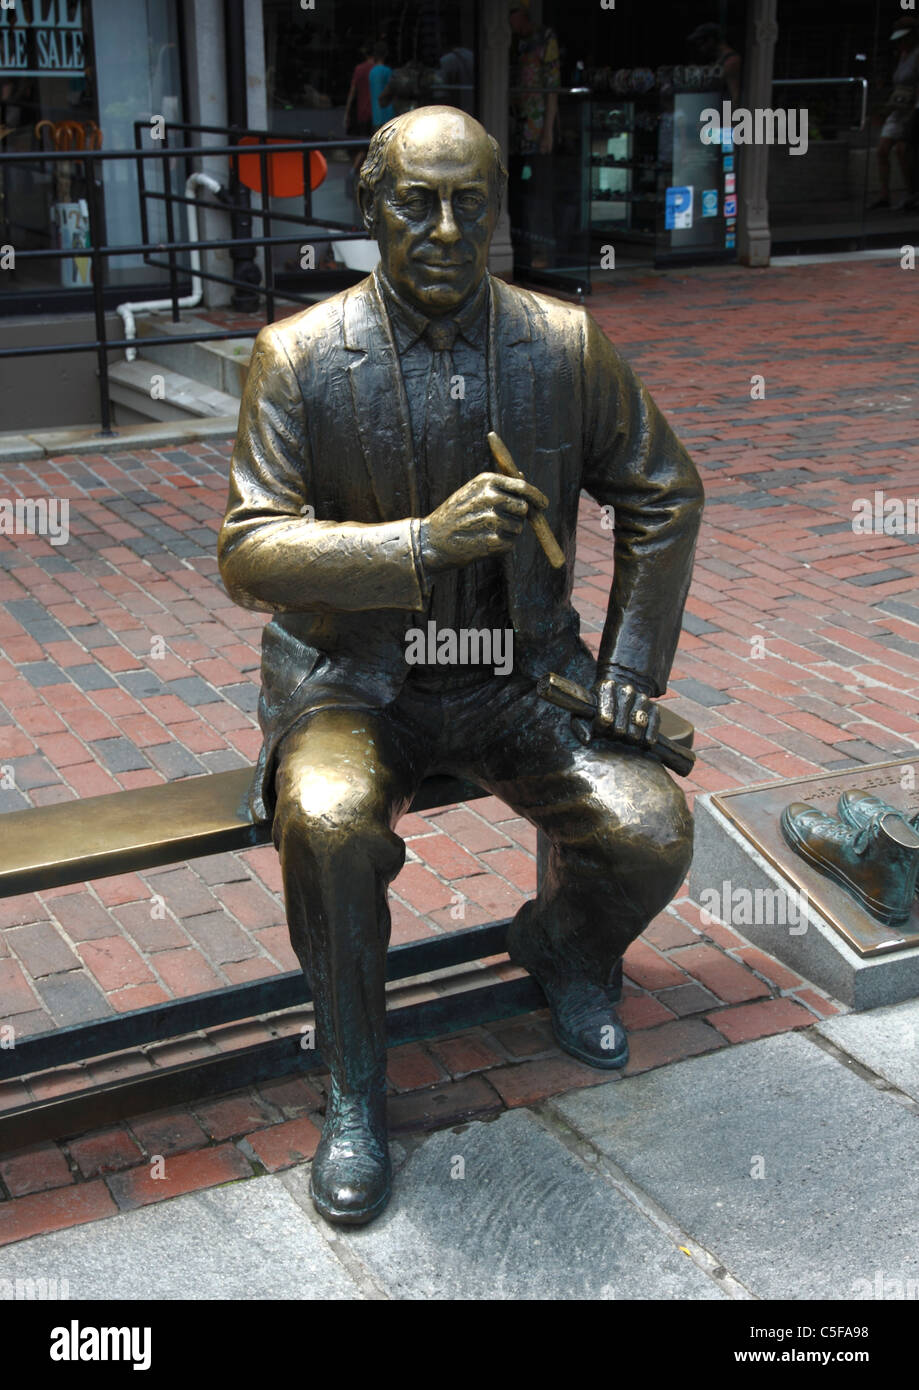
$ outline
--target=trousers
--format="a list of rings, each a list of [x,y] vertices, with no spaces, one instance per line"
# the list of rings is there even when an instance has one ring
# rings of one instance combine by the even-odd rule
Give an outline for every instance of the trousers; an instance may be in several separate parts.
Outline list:
[[[523,905],[511,925],[524,957],[563,978],[608,987],[613,970],[628,946],[677,893],[691,859],[692,821],[683,793],[657,760],[624,744],[595,739],[585,746],[572,730],[569,714],[539,698],[532,679],[515,674],[451,688],[448,674],[440,690],[409,678],[396,700],[381,709],[323,708],[309,713],[283,737],[278,754],[273,839],[279,855],[291,942],[313,991],[318,1047],[342,1093],[364,1094],[385,1080],[385,961],[391,926],[386,890],[405,862],[405,846],[396,829],[424,777],[436,771],[466,777],[492,793],[546,834],[552,846],[537,899]],[[594,678],[594,661],[582,646],[560,672],[589,686]]]

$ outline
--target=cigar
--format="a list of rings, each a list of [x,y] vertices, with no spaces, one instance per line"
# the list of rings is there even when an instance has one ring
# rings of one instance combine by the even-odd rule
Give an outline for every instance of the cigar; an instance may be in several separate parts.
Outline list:
[[[557,570],[565,566],[565,556],[557,542],[542,511],[535,511],[531,508],[528,515],[528,519],[538,540],[551,566]],[[491,452],[500,472],[508,477],[523,479],[524,475],[517,467],[504,443],[494,431],[490,431],[487,436]]]

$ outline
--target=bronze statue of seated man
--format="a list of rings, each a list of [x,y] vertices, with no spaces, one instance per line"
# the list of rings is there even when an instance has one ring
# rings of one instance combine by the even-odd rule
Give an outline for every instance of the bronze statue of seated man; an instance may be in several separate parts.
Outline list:
[[[396,826],[423,778],[436,770],[469,777],[546,833],[552,850],[538,897],[520,909],[508,935],[511,958],[533,972],[546,993],[559,1045],[597,1068],[623,1066],[628,1042],[610,999],[610,977],[627,947],[677,892],[691,857],[691,820],[683,794],[649,753],[680,628],[703,501],[697,470],[643,386],[584,309],[491,278],[485,266],[506,179],[499,148],[474,119],[454,108],[432,106],[398,116],[375,134],[359,178],[361,211],[381,253],[378,269],[355,287],[262,330],[257,339],[242,406],[218,554],[223,582],[240,606],[274,614],[264,630],[259,716],[264,738],[252,793],[255,814],[272,816],[292,942],[314,991],[318,1044],[331,1074],[330,1097],[311,1179],[314,1204],[329,1221],[364,1223],[383,1210],[391,1185],[385,1114],[385,959],[390,930],[387,890],[406,857]],[[614,578],[597,662],[582,642],[571,596],[581,489],[615,512]],[[536,695],[536,679],[550,669],[594,688],[599,711],[590,730]],[[566,564],[552,568],[528,521],[542,514],[562,548]],[[496,430],[524,477],[497,472],[486,441]]]

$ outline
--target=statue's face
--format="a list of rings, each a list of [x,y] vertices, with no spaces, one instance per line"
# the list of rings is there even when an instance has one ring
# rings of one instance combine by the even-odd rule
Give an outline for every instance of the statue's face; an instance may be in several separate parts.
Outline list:
[[[458,308],[477,288],[485,274],[489,246],[497,217],[497,202],[490,182],[495,160],[483,129],[459,113],[420,113],[394,136],[388,152],[387,170],[374,202],[373,231],[379,245],[383,270],[398,293],[427,315],[444,315]]]

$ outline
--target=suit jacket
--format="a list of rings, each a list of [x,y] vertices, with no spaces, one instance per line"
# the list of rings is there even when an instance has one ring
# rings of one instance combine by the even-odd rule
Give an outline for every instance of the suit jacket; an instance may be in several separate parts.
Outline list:
[[[220,572],[230,596],[243,607],[275,614],[263,631],[259,717],[264,739],[250,797],[253,813],[264,818],[274,803],[274,762],[279,741],[306,713],[329,704],[379,708],[395,699],[408,673],[404,636],[425,607],[425,582],[417,540],[418,490],[408,406],[379,281],[374,273],[355,287],[260,331],[253,351],[230,472],[228,505],[218,542]],[[663,694],[678,639],[703,500],[697,469],[643,386],[584,309],[489,279],[489,425],[499,433],[523,474],[550,499],[546,517],[568,560],[562,571],[551,568],[528,525],[504,561],[508,615],[514,629],[514,669],[535,676],[564,661],[578,643],[579,619],[571,603],[580,490],[615,509],[614,577],[598,665],[638,672],[652,695]],[[469,473],[495,470],[483,438],[481,460]]]

